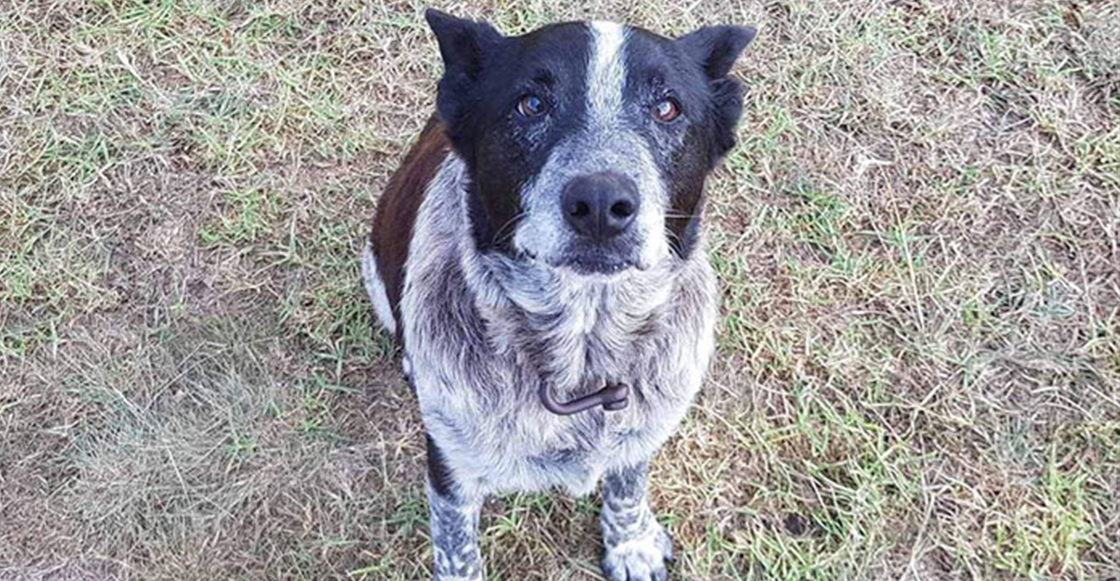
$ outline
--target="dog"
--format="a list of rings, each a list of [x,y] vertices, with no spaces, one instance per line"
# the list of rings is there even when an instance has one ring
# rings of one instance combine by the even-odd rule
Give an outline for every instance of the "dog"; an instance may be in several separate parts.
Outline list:
[[[489,25],[430,10],[425,16],[436,37],[444,67],[433,115],[381,195],[362,259],[363,278],[379,322],[401,345],[403,371],[417,397],[427,436],[427,483],[435,580],[482,580],[485,574],[477,538],[480,507],[489,494],[562,488],[576,495],[588,495],[601,483],[602,569],[612,581],[664,580],[673,552],[671,539],[655,518],[647,499],[648,466],[652,457],[675,431],[700,388],[714,349],[719,294],[700,225],[706,178],[734,144],[744,89],[728,72],[756,32],[752,27],[710,26],[673,39],[639,28],[604,22],[574,22],[549,25],[522,36],[506,37]]]

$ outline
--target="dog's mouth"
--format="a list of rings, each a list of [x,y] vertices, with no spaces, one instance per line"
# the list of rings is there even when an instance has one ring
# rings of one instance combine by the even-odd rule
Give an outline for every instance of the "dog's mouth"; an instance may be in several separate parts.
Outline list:
[[[547,261],[550,266],[570,271],[580,276],[611,277],[633,269],[643,269],[639,256],[638,245],[630,241],[619,240],[606,243],[588,243],[584,241],[574,241],[566,249]]]
[[[565,267],[583,275],[609,275],[616,274],[636,266],[636,261],[630,259],[600,254],[578,255],[568,257],[560,262],[559,266]]]
[[[631,269],[646,270],[636,258],[621,256],[607,252],[589,252],[567,253],[552,259],[542,259],[532,252],[523,249],[516,252],[516,259],[528,263],[536,263],[552,268],[563,268],[585,276],[611,276]]]

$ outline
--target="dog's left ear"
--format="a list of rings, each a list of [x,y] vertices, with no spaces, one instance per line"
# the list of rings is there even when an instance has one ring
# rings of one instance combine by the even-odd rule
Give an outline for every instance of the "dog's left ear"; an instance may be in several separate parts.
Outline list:
[[[741,83],[728,75],[738,57],[756,35],[756,29],[752,27],[730,26],[708,26],[678,38],[677,42],[687,56],[699,65],[709,79],[712,98],[712,113],[714,124],[711,166],[715,166],[718,162],[735,144],[735,130],[742,112],[743,90]]]
[[[715,80],[724,77],[729,73],[737,58],[757,34],[755,27],[731,26],[707,26],[679,38],[678,42],[689,56],[700,64],[710,79]]]

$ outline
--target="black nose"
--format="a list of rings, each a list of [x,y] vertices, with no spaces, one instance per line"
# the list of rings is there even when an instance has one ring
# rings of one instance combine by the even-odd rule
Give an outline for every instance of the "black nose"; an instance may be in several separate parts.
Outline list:
[[[573,178],[565,187],[562,197],[562,210],[566,220],[577,233],[600,241],[604,241],[620,234],[626,230],[634,220],[638,210],[640,201],[635,183],[631,179],[613,172],[601,172]]]

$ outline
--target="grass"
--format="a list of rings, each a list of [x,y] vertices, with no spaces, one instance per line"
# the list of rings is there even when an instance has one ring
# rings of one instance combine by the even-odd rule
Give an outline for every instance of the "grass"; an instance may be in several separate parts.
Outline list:
[[[444,5],[455,13],[488,18],[511,34],[565,18],[613,18],[679,34],[703,23],[754,23],[762,31],[735,72],[751,85],[738,146],[710,184],[708,228],[724,291],[719,357],[700,401],[654,465],[653,504],[678,543],[677,579],[1107,579],[1120,577],[1120,51],[1120,10],[1114,2],[811,1],[560,4],[538,0]],[[377,195],[433,106],[437,49],[414,2],[14,1],[0,8],[0,579],[417,579],[428,568],[422,441],[415,403],[397,371],[393,346],[372,328],[356,259]],[[483,517],[483,545],[492,579],[598,579],[596,502],[557,495],[516,495],[491,501]]]

